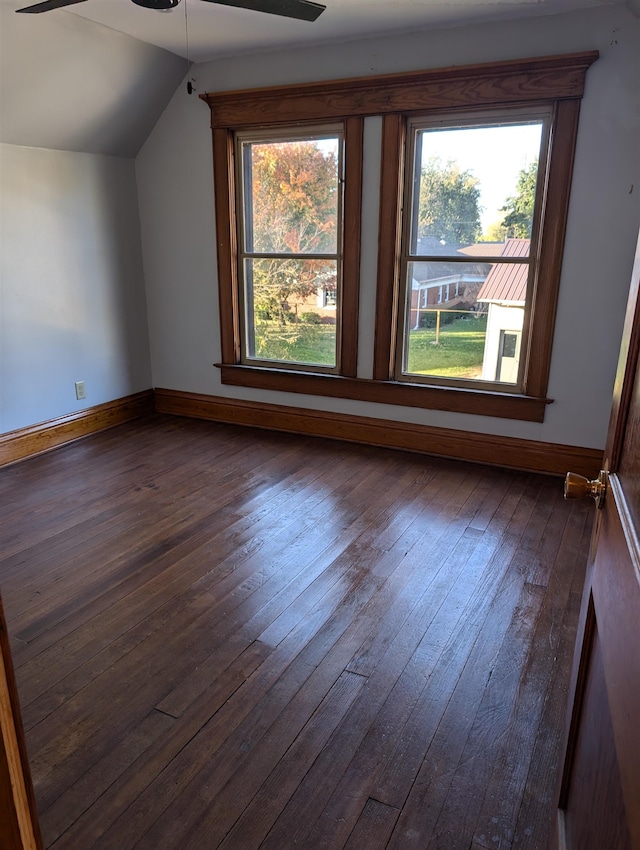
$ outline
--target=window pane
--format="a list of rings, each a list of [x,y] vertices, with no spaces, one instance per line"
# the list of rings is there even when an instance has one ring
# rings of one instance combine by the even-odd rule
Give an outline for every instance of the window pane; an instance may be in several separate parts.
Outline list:
[[[448,255],[478,243],[502,243],[508,238],[531,239],[538,162],[543,126],[541,121],[527,123],[478,127],[462,127],[443,129],[417,129],[415,136],[415,159],[410,254],[434,256]]]
[[[526,291],[528,264],[478,263],[412,262],[408,264],[408,274],[405,319],[405,340],[403,352],[403,373],[408,375],[440,377],[457,380],[480,380],[516,384],[518,379],[520,340],[524,317],[524,299],[520,300],[514,289],[512,301],[503,301],[493,297],[504,278],[516,278]]]
[[[335,261],[280,258],[276,259],[246,259],[245,264],[246,357],[254,359],[334,367],[336,363],[336,297],[337,265]]]
[[[252,253],[337,253],[337,241],[339,186],[339,137],[295,141],[247,142],[243,143],[245,251]]]

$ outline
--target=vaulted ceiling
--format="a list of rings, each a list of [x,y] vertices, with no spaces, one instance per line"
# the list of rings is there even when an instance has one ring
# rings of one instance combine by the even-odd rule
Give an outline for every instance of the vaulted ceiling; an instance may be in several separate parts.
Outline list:
[[[185,73],[185,62],[170,52],[65,11],[59,11],[37,15],[17,15],[15,9],[24,4],[10,0],[0,0],[0,141],[25,146],[108,154],[131,157],[137,153]]]
[[[327,10],[313,23],[197,0],[181,0],[176,8],[162,13],[143,8],[128,0],[88,0],[47,15],[73,14],[101,24],[184,57],[187,53],[187,31],[189,59],[200,62],[238,52],[338,40],[347,40],[383,33],[398,32],[491,20],[496,20],[552,14],[620,2],[625,0],[317,0],[325,5]],[[19,0],[12,6],[21,7],[37,0]]]
[[[552,14],[610,4],[601,0],[393,0],[323,0],[328,8],[312,23],[194,0],[184,0],[174,11],[161,13],[139,7],[128,0],[87,0],[72,7],[34,15],[15,14],[16,9],[29,4],[29,0],[0,0],[0,141],[20,145],[134,157],[187,71],[187,55],[192,62],[286,47],[342,41],[387,33]],[[640,16],[640,0],[626,0],[626,5]]]

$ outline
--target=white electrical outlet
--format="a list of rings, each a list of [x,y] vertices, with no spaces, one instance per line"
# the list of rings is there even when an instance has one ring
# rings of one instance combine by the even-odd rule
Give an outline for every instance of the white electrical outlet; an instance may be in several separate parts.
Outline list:
[[[77,381],[75,385],[76,398],[79,400],[87,398],[86,397],[85,381]]]

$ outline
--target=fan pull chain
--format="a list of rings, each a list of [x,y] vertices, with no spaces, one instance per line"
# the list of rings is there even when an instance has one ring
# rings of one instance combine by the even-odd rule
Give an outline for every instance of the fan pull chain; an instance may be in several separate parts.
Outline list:
[[[194,85],[192,83],[192,79],[195,83],[195,78],[189,79],[190,68],[189,49],[188,15],[188,0],[184,0],[185,20],[185,34],[186,50],[187,72],[187,91],[190,96],[195,89]]]

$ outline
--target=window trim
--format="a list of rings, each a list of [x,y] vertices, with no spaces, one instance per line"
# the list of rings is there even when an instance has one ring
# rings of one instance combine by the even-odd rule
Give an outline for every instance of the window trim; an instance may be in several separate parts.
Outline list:
[[[214,187],[217,240],[221,346],[222,363],[226,365],[238,365],[242,363],[241,333],[241,309],[237,260],[238,250],[236,219],[235,132],[246,127],[213,128]],[[344,145],[344,181],[342,245],[342,299],[339,329],[340,338],[337,342],[337,374],[355,378],[357,371],[357,345],[360,251],[363,119],[359,117],[348,117],[343,121]]]
[[[547,175],[544,190],[539,259],[528,319],[529,325],[527,348],[524,354],[524,376],[521,396],[551,403],[546,397],[551,363],[551,354],[562,259],[580,104],[578,98],[555,101],[550,130]],[[376,319],[373,379],[393,382],[396,368],[396,342],[400,309],[400,253],[398,248],[402,227],[402,202],[401,189],[404,185],[404,153],[406,146],[406,121],[399,115],[383,117],[382,177],[380,202],[381,226],[379,242]],[[467,412],[492,416],[497,415],[494,389],[484,393],[479,386],[476,401]],[[437,386],[440,391],[453,397],[460,389],[450,386]],[[435,384],[419,385],[435,390]]]
[[[548,399],[491,391],[480,391],[470,388],[445,388],[438,386],[373,380],[274,368],[272,369],[255,366],[218,364],[221,371],[222,383],[226,385],[347,399],[415,408],[467,413],[480,412],[477,408],[489,399],[492,411],[490,415],[508,419],[538,422],[543,422],[546,406],[552,402]]]
[[[546,396],[578,117],[587,69],[599,57],[597,50],[575,54],[241,91],[212,92],[200,95],[211,109],[222,358],[222,383],[292,392],[542,422],[548,400]],[[399,222],[404,178],[404,144],[407,118],[415,114],[541,104],[554,102],[555,117],[552,126],[539,273],[533,308],[529,350],[537,353],[529,364],[525,395],[471,389],[395,382],[391,368],[398,313],[397,309],[400,236]],[[345,139],[344,256],[341,356],[338,376],[241,366],[235,220],[234,131],[252,127],[325,122],[344,120]],[[378,263],[373,380],[357,378],[357,344],[361,213],[363,116],[383,116]]]

